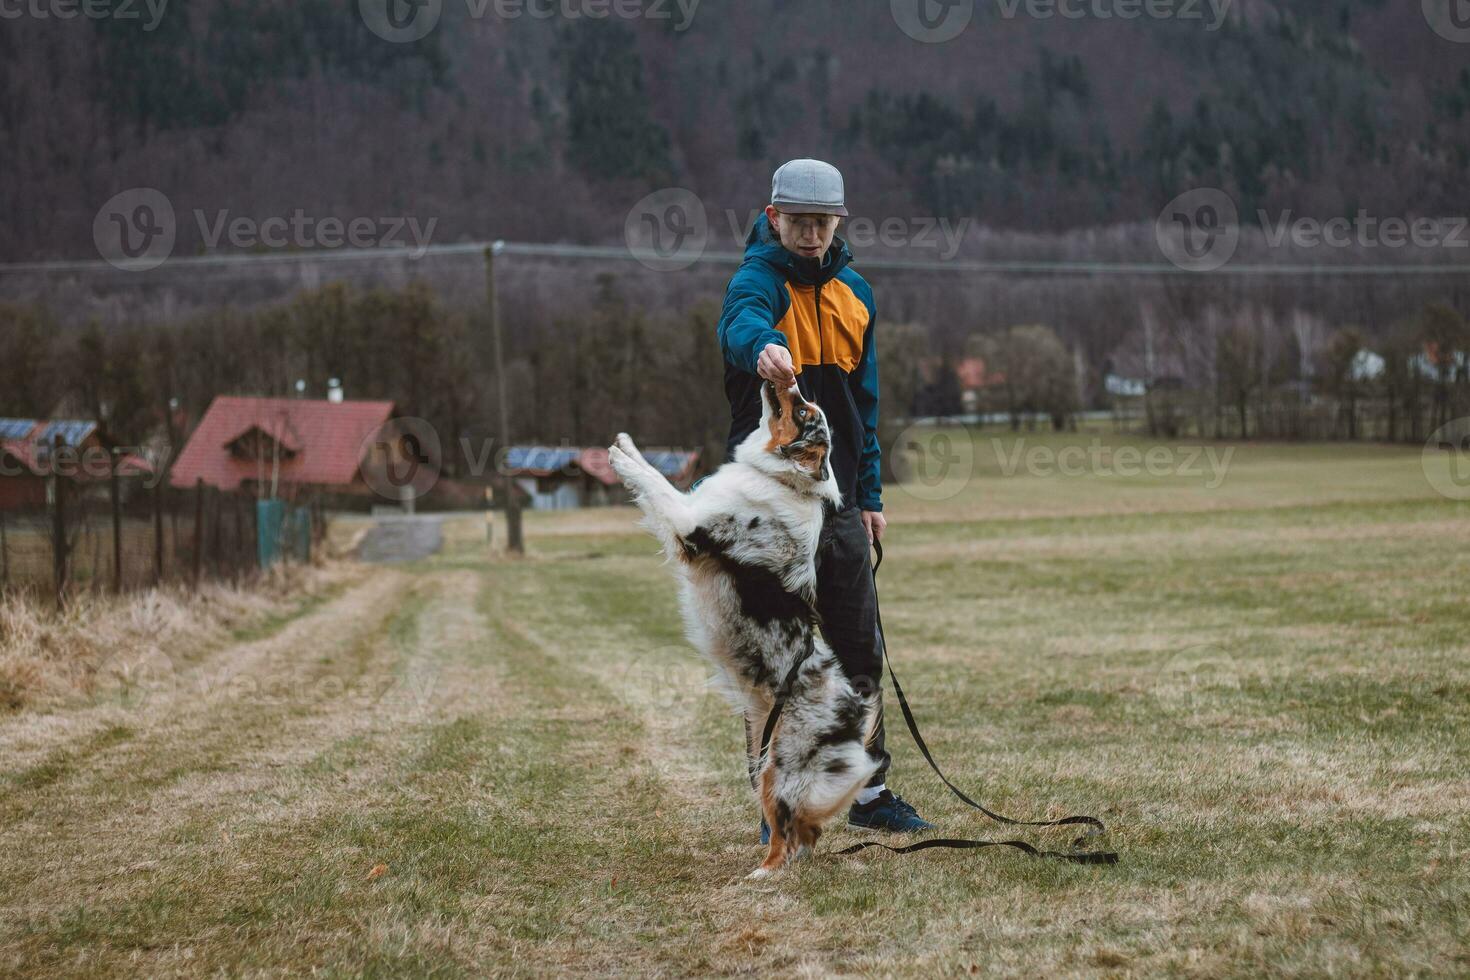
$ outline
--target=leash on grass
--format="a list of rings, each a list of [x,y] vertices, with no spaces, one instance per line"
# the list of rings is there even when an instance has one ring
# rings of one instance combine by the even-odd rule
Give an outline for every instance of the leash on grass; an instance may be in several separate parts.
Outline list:
[[[1042,827],[1083,826],[1090,828],[1074,841],[1072,851],[1041,850],[1022,840],[978,840],[951,838],[929,838],[910,845],[893,846],[873,840],[866,840],[834,852],[838,856],[851,855],[875,846],[899,855],[935,848],[958,849],[975,849],[991,847],[1010,847],[1037,858],[1049,858],[1083,864],[1115,864],[1118,860],[1117,852],[1083,850],[1089,839],[1106,833],[1106,826],[1097,818],[1086,815],[1075,815],[1044,821],[1017,820],[992,811],[974,800],[951,782],[938,765],[921,734],[915,717],[896,676],[888,652],[876,595],[876,574],[883,561],[882,544],[875,539],[873,543],[877,556],[872,568],[874,578],[876,622],[889,678],[911,736],[929,765],[956,797],[994,821],[1012,826]],[[762,767],[774,729],[801,666],[814,650],[814,636],[809,636],[807,646],[791,668],[777,693],[763,730],[759,757]]]

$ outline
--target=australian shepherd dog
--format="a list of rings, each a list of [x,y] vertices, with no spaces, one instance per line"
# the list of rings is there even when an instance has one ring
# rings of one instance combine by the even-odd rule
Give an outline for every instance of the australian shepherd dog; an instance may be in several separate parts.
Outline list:
[[[737,448],[733,459],[687,493],[679,491],[648,463],[625,433],[609,449],[610,463],[645,515],[642,524],[658,538],[681,581],[681,604],[688,638],[715,666],[715,684],[748,719],[752,783],[771,833],[768,854],[750,877],[765,878],[814,845],[827,821],[847,807],[879,767],[866,748],[877,716],[876,696],[857,693],[818,630],[815,559],[826,501],[839,507],[841,495],[829,465],[830,431],[823,412],[793,387],[782,389],[763,382],[761,423]],[[766,753],[761,758],[760,741],[765,722],[794,666],[805,655],[788,689]]]

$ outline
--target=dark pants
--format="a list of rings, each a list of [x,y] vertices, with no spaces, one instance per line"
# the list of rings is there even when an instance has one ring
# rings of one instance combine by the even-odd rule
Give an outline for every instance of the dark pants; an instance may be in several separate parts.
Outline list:
[[[861,694],[879,693],[880,715],[870,747],[882,763],[868,785],[873,786],[883,784],[891,760],[886,750],[881,708],[882,654],[877,630],[875,589],[871,568],[870,545],[861,518],[861,511],[856,505],[835,513],[828,506],[816,553],[818,611],[822,619],[821,632],[856,691]],[[764,726],[764,720],[746,718],[748,745],[752,723]]]

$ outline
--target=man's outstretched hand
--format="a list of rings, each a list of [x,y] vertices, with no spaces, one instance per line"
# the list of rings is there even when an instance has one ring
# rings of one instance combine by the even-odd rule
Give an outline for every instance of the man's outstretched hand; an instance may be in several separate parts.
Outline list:
[[[758,358],[757,367],[758,374],[763,378],[784,387],[789,387],[797,383],[789,350],[781,344],[770,343],[763,349]]]
[[[861,511],[861,519],[869,539],[870,544],[876,540],[880,540],[886,528],[886,519],[882,512],[872,511]]]

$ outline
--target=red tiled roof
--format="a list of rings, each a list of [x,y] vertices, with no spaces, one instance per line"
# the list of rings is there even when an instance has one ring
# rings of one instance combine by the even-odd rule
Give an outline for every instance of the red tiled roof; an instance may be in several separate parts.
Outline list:
[[[643,449],[645,457],[651,465],[677,486],[688,482],[700,454],[698,450]],[[619,483],[620,479],[610,465],[607,448],[592,447],[581,450],[577,457],[577,465],[586,473],[607,486]]]
[[[228,443],[255,426],[297,449],[295,457],[279,461],[280,483],[344,486],[354,483],[367,440],[393,415],[394,405],[391,401],[340,401],[216,396],[174,465],[169,482],[175,487],[191,487],[197,479],[223,490],[237,489],[243,480],[271,480],[272,461],[239,460],[230,454]]]
[[[35,444],[22,439],[0,439],[0,455],[8,455],[12,457],[21,465],[33,474],[39,473],[39,466],[34,454]]]
[[[578,463],[582,470],[606,485],[613,485],[619,482],[619,478],[610,465],[608,449],[599,447],[583,449],[579,455]]]
[[[1003,373],[988,371],[985,359],[978,357],[967,357],[958,361],[955,367],[955,373],[963,389],[977,389],[997,385],[1005,382]]]
[[[273,429],[269,429],[257,424],[253,423],[226,439],[224,445],[228,447],[253,432],[260,431],[275,442],[284,450],[290,453],[297,453],[303,448],[299,438],[290,423],[289,419],[279,420]]]

